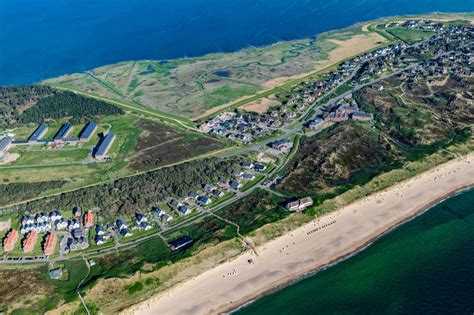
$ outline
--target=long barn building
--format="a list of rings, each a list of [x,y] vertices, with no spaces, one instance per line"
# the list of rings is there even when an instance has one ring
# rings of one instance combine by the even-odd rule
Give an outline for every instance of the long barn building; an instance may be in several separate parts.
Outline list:
[[[112,145],[116,137],[114,133],[112,132],[108,132],[106,136],[102,138],[102,139],[94,150],[93,154],[94,158],[101,160],[103,160],[106,156]]]
[[[80,141],[82,142],[86,142],[90,141],[92,137],[95,133],[97,129],[97,123],[94,121],[89,121],[84,127],[80,133],[79,136]]]
[[[33,143],[41,142],[41,138],[45,135],[48,130],[49,127],[44,123],[41,123],[38,127],[31,135],[28,139],[28,142]]]
[[[2,159],[6,154],[8,150],[12,145],[13,139],[13,137],[9,136],[7,136],[0,139],[0,159]]]

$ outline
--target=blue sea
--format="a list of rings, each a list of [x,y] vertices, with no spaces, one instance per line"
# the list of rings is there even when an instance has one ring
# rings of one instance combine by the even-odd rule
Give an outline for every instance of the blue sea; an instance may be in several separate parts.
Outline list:
[[[197,56],[213,52],[226,52],[238,50],[245,47],[265,45],[280,41],[312,36],[322,32],[385,16],[421,13],[437,11],[456,12],[474,11],[474,0],[304,0],[156,0],[0,0],[0,85],[25,84],[64,74],[83,71],[99,66],[126,60],[145,59],[168,59],[188,56]]]

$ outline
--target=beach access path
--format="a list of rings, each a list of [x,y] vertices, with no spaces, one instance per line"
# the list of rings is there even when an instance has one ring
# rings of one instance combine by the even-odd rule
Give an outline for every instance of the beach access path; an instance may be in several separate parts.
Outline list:
[[[323,217],[316,219],[293,231],[275,239],[257,248],[258,256],[249,251],[228,262],[222,264],[167,291],[126,310],[122,314],[215,314],[232,310],[301,276],[306,273],[331,264],[365,247],[378,237],[396,226],[420,213],[445,198],[460,190],[474,185],[474,153],[450,161],[422,174],[338,210]]]

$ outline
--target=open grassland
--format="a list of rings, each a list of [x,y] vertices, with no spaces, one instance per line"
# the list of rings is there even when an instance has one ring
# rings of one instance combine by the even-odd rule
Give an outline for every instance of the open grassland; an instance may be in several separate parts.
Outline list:
[[[217,53],[199,57],[160,61],[152,60],[133,61],[104,66],[82,73],[73,74],[47,80],[45,84],[72,90],[122,104],[142,111],[147,109],[164,119],[169,118],[181,120],[184,125],[190,122],[180,116],[197,121],[228,107],[239,107],[288,89],[306,78],[326,69],[350,57],[400,39],[410,43],[426,37],[429,32],[422,32],[415,30],[393,30],[393,35],[388,31],[376,29],[375,25],[382,22],[412,19],[408,16],[382,19],[371,23],[325,33],[314,38],[282,42],[264,47],[252,47],[232,53]],[[437,14],[422,16],[429,19],[447,21],[465,20],[474,21],[472,14]]]
[[[405,42],[410,45],[429,37],[436,33],[433,31],[421,30],[413,29],[409,29],[398,27],[394,27],[392,28],[388,28],[384,30],[389,33],[395,37]]]
[[[112,254],[94,259],[97,265],[92,268],[83,290],[87,304],[93,306],[95,310],[106,313],[115,313],[130,305],[135,304],[180,283],[240,254],[247,249],[236,238],[235,227],[215,217],[208,217],[180,229],[166,236],[167,240],[182,235],[189,235],[196,240],[193,246],[181,252],[171,252],[164,242],[158,237],[147,241],[139,246],[117,254]],[[244,233],[255,245],[260,245],[322,215],[407,179],[458,156],[472,151],[474,147],[472,137],[467,143],[451,145],[448,150],[426,156],[418,161],[408,163],[402,167],[377,176],[365,184],[356,186],[336,197],[319,202],[304,214],[300,213],[290,214],[286,212],[282,216],[276,217],[279,212],[279,198],[264,192],[258,192],[248,197],[248,205],[232,205],[219,212],[219,215],[250,229]],[[25,311],[42,310],[58,307],[53,313],[82,311],[74,294],[74,287],[87,273],[81,260],[67,262],[66,268],[76,271],[73,277],[63,282],[45,280],[46,271],[44,267],[32,269],[28,284],[42,289],[28,295],[17,294],[28,287],[16,286],[7,295],[0,295],[0,304],[9,310],[19,307]],[[16,277],[9,273],[0,273],[3,281],[10,282]],[[51,292],[49,298],[50,303],[45,303],[44,291]],[[17,297],[12,307],[8,303],[8,298]]]
[[[474,109],[471,96],[473,83],[472,78],[463,78],[452,75],[435,84],[428,84],[423,78],[412,81],[405,81],[398,78],[392,78],[381,82],[384,87],[383,91],[368,87],[355,93],[355,98],[363,110],[374,114],[374,121],[362,123],[348,122],[337,124],[311,137],[305,137],[293,159],[286,167],[286,177],[276,186],[281,192],[293,195],[310,195],[316,200],[325,200],[361,184],[368,182],[373,177],[399,167],[409,161],[415,161],[457,143],[464,143],[472,138],[471,126],[474,122]]]
[[[279,43],[265,47],[258,48],[252,47],[233,53],[207,55],[202,57],[160,61],[152,61],[148,60],[127,62],[101,67],[84,73],[65,76],[56,79],[46,80],[46,84],[83,91],[104,97],[121,100],[155,109],[161,112],[196,119],[204,117],[255,94],[260,91],[270,89],[292,80],[298,79],[347,58],[385,43],[387,41],[375,32],[362,32],[359,25],[336,32],[332,32],[319,36],[317,40],[313,38]]]
[[[39,145],[13,147],[12,152],[19,153],[20,157],[11,164],[0,166],[0,184],[19,184],[47,182],[62,182],[61,186],[54,185],[44,190],[40,190],[33,194],[18,194],[18,198],[7,198],[0,201],[0,205],[10,204],[14,201],[25,200],[27,196],[36,198],[95,184],[153,169],[191,159],[224,148],[227,144],[196,132],[152,120],[145,119],[132,114],[117,116],[106,116],[98,120],[99,126],[97,132],[89,142],[75,146],[67,146],[55,149]],[[108,130],[113,131],[117,137],[109,152],[111,160],[107,162],[97,163],[91,158],[91,150],[99,140],[99,135]],[[21,134],[28,134],[23,130],[31,130],[35,127],[19,127]]]
[[[143,131],[136,145],[134,155],[130,162],[130,169],[141,171],[151,169],[168,164],[174,163],[181,160],[187,159],[193,156],[201,155],[224,147],[224,143],[220,141],[195,132],[190,132],[181,128],[171,127],[151,121],[141,120],[137,125]]]

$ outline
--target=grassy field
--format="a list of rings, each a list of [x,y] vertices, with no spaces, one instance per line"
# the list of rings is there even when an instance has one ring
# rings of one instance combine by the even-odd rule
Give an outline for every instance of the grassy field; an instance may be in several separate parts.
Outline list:
[[[376,33],[362,32],[359,25],[334,32],[329,32],[318,37],[318,41],[313,38],[278,43],[264,47],[254,47],[231,53],[212,54],[201,57],[161,61],[138,61],[124,62],[94,69],[85,73],[74,74],[45,81],[46,84],[88,93],[103,98],[115,100],[138,107],[144,106],[165,115],[181,116],[188,118],[195,118],[248,96],[254,95],[260,91],[280,85],[292,79],[302,79],[298,77],[312,72],[318,68],[324,68],[357,53],[378,46],[384,39]]]
[[[408,44],[413,44],[429,37],[435,33],[436,32],[432,31],[417,29],[412,29],[397,27],[393,27],[391,28],[387,28],[386,31],[395,37],[407,43]]]
[[[38,145],[17,146],[10,151],[19,153],[20,157],[13,163],[0,166],[0,183],[7,185],[13,183],[32,183],[52,181],[63,181],[63,186],[36,192],[36,197],[44,196],[61,191],[75,189],[96,183],[131,175],[182,161],[220,149],[225,148],[228,144],[187,129],[145,118],[132,114],[127,114],[120,116],[107,116],[100,119],[97,132],[89,142],[76,145],[67,145],[63,148],[54,148]],[[96,163],[90,156],[91,150],[99,142],[99,135],[111,129],[117,137],[109,152],[111,160],[104,163]],[[18,134],[27,136],[29,131],[34,130],[35,126],[23,126],[18,128]],[[23,197],[19,196],[15,200],[21,201]],[[51,123],[51,125],[60,125],[60,123]],[[80,130],[83,125],[75,127]]]
[[[303,153],[299,158],[326,150],[323,161],[328,160],[333,164],[312,163],[326,171],[338,171],[341,182],[331,184],[339,185],[352,184],[343,190],[335,190],[335,194],[318,202],[304,214],[290,214],[281,207],[285,200],[265,191],[258,191],[247,197],[243,201],[220,210],[217,214],[239,225],[242,232],[258,245],[314,218],[415,175],[457,156],[472,151],[474,147],[471,135],[461,141],[448,141],[441,147],[436,147],[437,153],[426,149],[412,162],[409,158],[402,167],[379,174],[380,169],[392,154],[393,140],[385,138],[383,134],[404,136],[399,127],[402,122],[410,132],[410,137],[394,139],[407,146],[420,144],[410,143],[410,139],[416,139],[429,144],[437,143],[436,137],[446,135],[443,128],[434,130],[423,128],[441,114],[451,119],[457,119],[467,124],[471,118],[463,108],[464,103],[456,104],[456,111],[446,109],[447,94],[443,94],[444,86],[434,89],[433,108],[430,112],[425,108],[414,111],[414,105],[426,91],[412,87],[409,93],[397,93],[398,85],[394,84],[393,88],[387,87],[388,95],[381,95],[379,106],[374,106],[369,92],[363,109],[373,112],[376,118],[374,124],[358,124],[356,132],[336,140],[337,134],[320,134],[315,146],[302,147]],[[96,312],[115,313],[130,305],[145,299],[243,252],[245,248],[236,239],[235,227],[227,224],[218,218],[210,216],[166,235],[167,240],[183,235],[190,235],[196,241],[192,247],[180,252],[171,252],[165,241],[158,237],[149,240],[132,249],[96,258],[97,265],[92,268],[83,289],[87,303]],[[83,260],[73,260],[65,263],[63,267],[69,271],[64,282],[46,280],[47,267],[30,268],[18,275],[10,270],[0,269],[0,282],[7,285],[0,286],[0,311],[16,309],[17,314],[32,314],[54,308],[60,300],[72,303],[59,307],[57,313],[82,313],[74,291],[77,284],[88,272]],[[120,173],[128,162],[127,151],[142,145],[141,149],[146,149],[147,140],[140,141],[140,134],[158,138],[166,129],[151,130],[122,122],[127,132],[138,137],[115,143],[112,153],[116,158],[122,154],[123,159],[113,172]],[[189,66],[188,61],[172,64],[161,63],[156,66],[140,65],[141,76],[154,75],[162,85],[171,85],[169,75],[176,67]],[[134,97],[141,97],[140,81],[132,80],[126,85],[127,93],[134,93]],[[333,176],[320,176],[312,169],[311,179],[331,180]],[[353,149],[361,147],[377,153],[369,156]],[[185,142],[192,143],[196,140],[195,134],[183,135]],[[43,168],[34,168],[34,177],[39,179]],[[118,86],[107,87],[116,94],[122,93]],[[65,169],[56,168],[63,176],[72,174]],[[110,120],[111,127],[120,125],[121,121]],[[181,137],[180,132],[175,131],[170,137]],[[296,180],[301,186],[301,174],[296,174]],[[47,176],[51,169],[44,168],[43,176]],[[305,167],[304,163],[295,163],[296,167]],[[378,170],[368,176],[366,170]],[[71,168],[73,172],[81,173],[80,169]],[[9,169],[0,169],[0,176]],[[21,175],[27,178],[28,169]],[[11,178],[14,182],[17,175],[11,174]],[[387,132],[390,128],[399,133]],[[385,117],[385,110],[392,115]],[[109,128],[105,124],[100,128]]]

